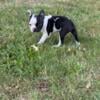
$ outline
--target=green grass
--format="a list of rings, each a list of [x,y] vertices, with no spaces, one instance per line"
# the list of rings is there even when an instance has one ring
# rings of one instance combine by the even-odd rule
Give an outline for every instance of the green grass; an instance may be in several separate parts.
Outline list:
[[[99,7],[100,1],[98,0],[76,0],[78,1],[70,0],[71,1],[63,0],[65,1],[58,0],[54,1],[52,0],[42,4],[36,4],[30,5],[26,3],[15,6],[14,4],[6,5],[0,7],[0,100],[23,100],[21,99],[28,100],[100,100],[100,5]],[[35,13],[38,13],[40,9],[45,9],[46,14],[61,15],[67,16],[73,20],[77,27],[80,40],[81,44],[80,48],[76,48],[74,43],[72,42],[72,38],[70,34],[66,37],[64,46],[57,48],[51,48],[58,41],[56,33],[48,39],[45,44],[39,46],[39,51],[35,51],[31,47],[32,44],[36,44],[38,40],[42,33],[31,33],[28,26],[28,18],[26,12],[29,7],[33,9]]]

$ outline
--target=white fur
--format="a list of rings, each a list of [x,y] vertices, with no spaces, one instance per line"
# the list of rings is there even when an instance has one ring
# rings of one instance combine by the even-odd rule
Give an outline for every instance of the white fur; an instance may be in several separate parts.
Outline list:
[[[32,18],[30,20],[29,25],[31,32],[34,32],[34,30],[36,27],[37,20],[36,19],[34,15],[32,15]]]
[[[53,16],[49,15],[47,16],[45,16],[43,26],[41,30],[41,32],[45,33],[46,32],[47,33],[46,27],[47,29],[48,20]]]

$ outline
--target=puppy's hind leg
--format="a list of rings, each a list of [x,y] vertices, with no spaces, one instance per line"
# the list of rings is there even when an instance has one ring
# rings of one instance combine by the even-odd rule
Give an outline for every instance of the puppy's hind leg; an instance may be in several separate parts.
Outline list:
[[[53,46],[54,47],[59,47],[64,43],[64,39],[66,34],[66,31],[62,30],[61,30],[59,34],[59,40],[58,44]]]
[[[74,28],[71,32],[73,36],[77,46],[80,46],[79,38],[78,37],[76,29]]]
[[[61,39],[59,34],[59,40],[58,44],[53,46],[54,47],[60,47],[61,45]]]

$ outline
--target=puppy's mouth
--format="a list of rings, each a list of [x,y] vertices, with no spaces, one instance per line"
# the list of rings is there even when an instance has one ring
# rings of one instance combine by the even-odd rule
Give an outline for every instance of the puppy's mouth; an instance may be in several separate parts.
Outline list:
[[[34,27],[33,32],[37,32],[37,29],[35,28]]]
[[[40,30],[38,28],[34,28],[33,32],[39,32]]]
[[[32,31],[35,32],[36,29],[34,27]]]
[[[37,28],[33,28],[32,31],[33,32],[37,32]]]

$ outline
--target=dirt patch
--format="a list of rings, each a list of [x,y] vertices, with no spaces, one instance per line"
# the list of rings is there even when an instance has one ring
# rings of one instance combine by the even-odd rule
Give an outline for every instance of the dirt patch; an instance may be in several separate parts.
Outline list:
[[[49,84],[48,80],[39,80],[35,85],[36,89],[41,92],[45,92],[49,91]]]

